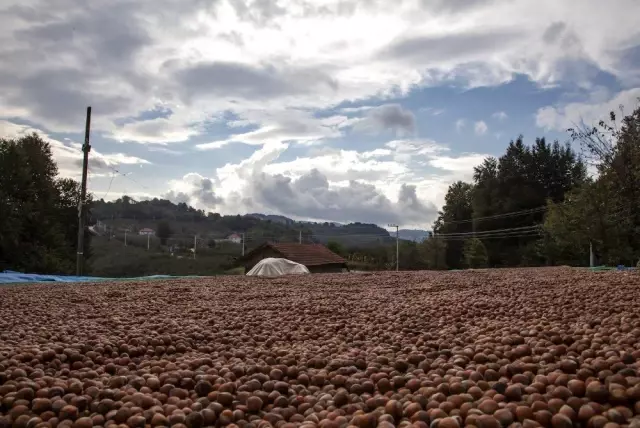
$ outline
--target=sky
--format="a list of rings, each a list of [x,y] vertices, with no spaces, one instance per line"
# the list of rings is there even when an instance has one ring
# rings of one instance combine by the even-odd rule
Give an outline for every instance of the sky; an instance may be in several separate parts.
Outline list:
[[[474,167],[488,156],[500,156],[509,142],[522,134],[527,144],[539,137],[567,142],[566,129],[577,123],[593,124],[621,105],[629,112],[638,105],[640,94],[640,3],[636,0],[583,0],[579,2],[546,0],[205,0],[3,0],[0,4],[0,137],[15,137],[36,131],[50,142],[62,176],[80,178],[86,106],[92,107],[89,189],[97,199],[111,200],[126,194],[138,200],[159,197],[224,214],[253,213],[281,214],[300,220],[397,224],[404,228],[430,228],[451,182],[471,179]]]

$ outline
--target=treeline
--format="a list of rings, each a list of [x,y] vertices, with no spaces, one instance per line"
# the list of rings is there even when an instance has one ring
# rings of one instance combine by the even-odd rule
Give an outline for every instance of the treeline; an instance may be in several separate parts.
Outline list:
[[[194,208],[184,203],[175,204],[168,200],[156,198],[148,200],[137,201],[126,195],[113,201],[98,200],[93,204],[92,213],[94,218],[107,224],[117,231],[127,229],[134,233],[143,228],[150,228],[156,230],[164,228],[163,236],[182,235],[191,235],[214,236],[221,239],[233,233],[244,233],[256,236],[274,237],[293,233],[292,228],[284,224],[245,215],[223,215]],[[311,231],[307,228],[300,228],[304,236],[311,236]],[[299,232],[295,230],[297,239]]]
[[[52,156],[50,145],[35,133],[18,139],[0,139],[0,271],[9,270],[28,272],[59,273],[71,273],[75,271],[78,222],[79,184],[74,180],[57,177],[58,171]],[[85,255],[89,257],[91,235],[85,232]],[[90,197],[84,203],[91,204]]]
[[[570,145],[548,144],[543,137],[530,146],[525,145],[522,138],[511,142],[502,156],[488,159],[474,169],[473,183],[457,182],[449,187],[443,208],[434,224],[434,235],[423,244],[422,250],[428,264],[437,269],[477,267],[533,266],[567,264],[577,266],[589,265],[591,248],[597,264],[618,265],[635,265],[640,257],[640,179],[640,108],[618,121],[614,113],[595,127],[569,130],[574,146],[583,149],[580,156]],[[593,176],[587,174],[588,167],[598,172]]]

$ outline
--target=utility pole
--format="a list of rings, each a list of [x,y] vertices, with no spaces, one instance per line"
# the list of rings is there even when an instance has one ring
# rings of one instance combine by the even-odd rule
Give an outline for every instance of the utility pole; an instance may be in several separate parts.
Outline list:
[[[125,229],[124,238],[124,244],[126,248],[127,245],[127,233],[128,229]]]
[[[399,271],[399,225],[395,224],[390,224],[387,226],[391,227],[395,227],[396,229],[396,271]]]
[[[592,243],[590,240],[590,267],[593,268],[595,263],[595,258],[594,256]]]
[[[299,244],[302,244],[302,232],[300,229],[299,234]]]
[[[241,233],[242,247],[242,256],[246,255],[245,254],[245,233]]]
[[[151,235],[147,234],[147,249],[149,252],[150,244],[150,236]]]
[[[91,107],[89,106],[86,113],[85,136],[84,143],[82,147],[83,154],[82,175],[80,198],[78,205],[78,216],[79,220],[77,249],[76,266],[76,273],[79,277],[83,273],[84,251],[84,201],[86,197],[87,178],[88,166],[88,156],[91,148],[90,143],[90,133]]]
[[[196,259],[196,255],[197,241],[197,235],[194,235],[194,249],[193,253],[194,255],[194,259]]]

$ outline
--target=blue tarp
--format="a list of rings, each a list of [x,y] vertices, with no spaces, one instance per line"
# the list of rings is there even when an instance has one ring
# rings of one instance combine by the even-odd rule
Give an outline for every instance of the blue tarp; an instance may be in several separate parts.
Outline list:
[[[113,278],[78,276],[47,275],[35,274],[29,274],[12,271],[0,272],[0,284],[13,283],[25,283],[48,282],[91,282],[109,280],[116,280]],[[155,275],[151,276],[134,278],[116,278],[119,280],[145,280],[152,279],[175,278],[169,275]]]

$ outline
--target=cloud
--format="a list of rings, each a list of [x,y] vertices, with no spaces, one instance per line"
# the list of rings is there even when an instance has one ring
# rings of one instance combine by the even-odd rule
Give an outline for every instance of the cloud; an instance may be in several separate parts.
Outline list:
[[[621,0],[614,10],[595,0],[588,0],[578,14],[570,4],[545,0],[540,3],[495,0],[401,1],[391,6],[380,1],[326,0],[321,3],[293,0],[286,5],[262,0],[191,0],[181,3],[172,0],[96,2],[78,7],[73,0],[6,2],[0,11],[0,101],[7,115],[30,120],[53,132],[74,132],[82,128],[82,115],[87,104],[95,107],[94,129],[119,135],[128,141],[155,142],[181,141],[207,131],[204,127],[193,126],[227,110],[238,114],[254,109],[327,109],[342,103],[403,95],[418,85],[432,86],[453,82],[463,86],[492,85],[508,81],[518,72],[543,86],[565,83],[587,85],[601,69],[621,79],[638,79],[626,59],[640,43],[633,18],[639,7],[635,0]],[[175,115],[154,125],[121,125],[116,120],[153,108],[159,100],[170,106]],[[165,125],[170,130],[164,138],[160,131]],[[549,24],[548,16],[555,16],[557,21]],[[511,17],[506,25],[503,16]]]
[[[257,125],[259,128],[243,133],[233,134],[224,139],[196,145],[198,150],[208,150],[217,149],[234,142],[252,145],[262,145],[268,143],[294,141],[300,144],[313,144],[325,139],[336,138],[343,135],[342,129],[354,121],[348,117],[339,115],[322,118],[318,118],[306,111],[299,110],[279,111],[271,111],[258,110],[245,112],[243,116],[245,125]]]
[[[487,53],[492,51],[497,44],[516,44],[522,37],[522,33],[513,28],[508,29],[494,28],[490,31],[471,31],[449,34],[436,34],[420,35],[405,37],[391,43],[383,52],[383,56],[389,59],[406,61],[411,64],[423,65],[426,59],[434,64],[443,63],[456,64],[462,57],[467,63],[483,58]]]
[[[112,138],[121,142],[134,142],[152,144],[163,144],[188,141],[192,136],[198,135],[199,131],[195,128],[190,128],[177,125],[168,118],[161,117],[155,119],[139,121],[128,123],[117,129],[111,134]]]
[[[288,207],[288,212],[292,215],[303,218],[323,219],[335,221],[364,221],[380,224],[391,222],[406,224],[415,224],[434,216],[437,210],[435,205],[425,204],[418,200],[415,186],[402,184],[396,201],[392,201],[373,185],[351,180],[344,186],[331,186],[326,176],[314,169],[295,180],[282,175],[271,175],[263,173],[257,173],[250,188],[253,201],[270,210],[278,210],[282,207]]]
[[[181,179],[170,182],[167,196],[176,201],[185,201],[198,207],[227,214],[258,212],[281,214],[297,219],[311,219],[321,221],[356,221],[383,224],[390,222],[429,228],[437,213],[436,207],[441,204],[449,184],[460,179],[471,179],[474,167],[488,155],[471,153],[458,156],[450,154],[447,146],[425,139],[397,139],[366,151],[344,150],[320,146],[309,147],[307,154],[293,158],[284,154],[295,145],[291,143],[271,142],[263,145],[248,158],[236,163],[229,163],[217,169],[210,179],[216,197],[215,201],[207,201],[195,192],[203,187],[203,177],[198,174],[189,174]]]
[[[197,62],[189,67],[179,63],[175,64],[177,70],[172,74],[177,83],[177,90],[182,92],[183,98],[188,102],[196,98],[213,96],[233,99],[260,100],[299,94],[311,94],[315,92],[328,90],[333,91],[338,89],[338,83],[326,73],[315,68],[277,67],[273,65],[259,67],[240,63],[220,62]],[[172,68],[174,64],[170,64],[168,68]]]
[[[539,109],[536,114],[536,126],[549,130],[566,131],[567,129],[583,123],[589,127],[594,126],[601,120],[607,120],[611,111],[619,113],[622,106],[627,114],[631,113],[640,103],[640,88],[633,88],[635,89],[624,90],[605,100],[577,102],[562,104],[555,106],[549,106]]]
[[[57,164],[59,175],[76,179],[80,177],[83,160],[83,154],[80,143],[69,142],[65,143],[52,138],[41,130],[32,128],[26,125],[21,125],[0,119],[0,134],[5,138],[19,138],[35,132],[50,144],[53,157]],[[113,173],[115,167],[123,165],[150,165],[151,162],[138,157],[122,153],[102,153],[93,148],[91,149],[89,157],[89,169],[92,176],[97,177],[101,175]]]
[[[414,134],[416,126],[415,119],[415,115],[410,111],[397,104],[387,104],[366,110],[366,114],[363,120],[357,122],[354,127],[355,130],[374,134],[379,134],[389,130],[400,136]]]
[[[217,194],[215,190],[216,183],[210,178],[204,177],[196,173],[188,173],[180,181],[173,180],[170,184],[179,190],[171,189],[162,196],[176,203],[187,203],[206,207],[211,210],[215,210],[220,205],[224,202],[224,199]]]
[[[476,121],[474,125],[474,131],[476,135],[482,135],[486,134],[488,130],[488,126],[487,125],[484,121]]]
[[[503,121],[507,119],[508,117],[507,113],[503,111],[498,111],[500,112],[494,112],[496,113],[492,114],[492,117],[500,121]]]
[[[458,119],[455,123],[456,130],[459,132],[460,132],[465,128],[466,124],[466,120],[464,119]]]

